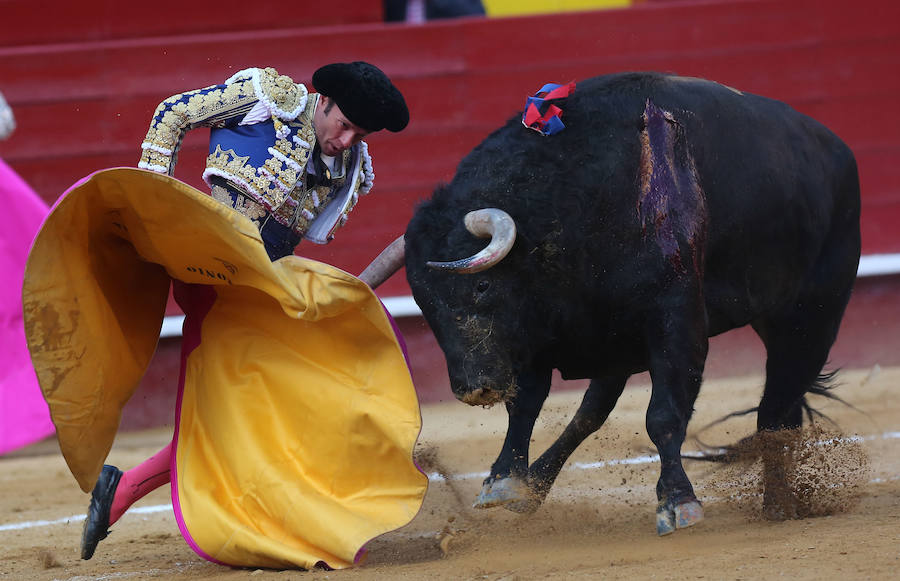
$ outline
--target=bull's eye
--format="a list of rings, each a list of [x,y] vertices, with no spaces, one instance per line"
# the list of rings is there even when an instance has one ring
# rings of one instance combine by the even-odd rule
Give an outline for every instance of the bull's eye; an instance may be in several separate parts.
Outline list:
[[[490,287],[490,281],[486,279],[482,279],[477,282],[476,291],[480,293],[486,292]]]

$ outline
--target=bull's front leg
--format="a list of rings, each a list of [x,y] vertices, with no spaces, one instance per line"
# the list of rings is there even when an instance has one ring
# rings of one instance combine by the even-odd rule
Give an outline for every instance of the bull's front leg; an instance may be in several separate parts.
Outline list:
[[[692,526],[703,520],[703,511],[682,465],[681,452],[688,424],[701,383],[708,343],[704,328],[699,322],[704,318],[686,317],[676,309],[661,316],[662,326],[651,329],[649,344],[652,390],[646,418],[647,433],[657,448],[660,457],[661,471],[657,486],[657,531],[659,535],[667,535],[678,529]]]
[[[560,436],[529,468],[528,483],[532,498],[531,502],[520,502],[509,504],[505,508],[517,512],[535,512],[545,499],[562,468],[570,456],[586,438],[597,431],[604,424],[624,389],[629,375],[620,375],[593,379],[585,393],[582,402],[574,416]]]
[[[488,508],[520,502],[530,502],[531,496],[527,481],[529,454],[529,446],[535,422],[549,393],[551,381],[551,368],[521,374],[517,379],[517,389],[514,397],[506,403],[508,415],[508,428],[501,452],[493,464],[489,476],[484,480],[482,488],[473,506],[477,508]]]

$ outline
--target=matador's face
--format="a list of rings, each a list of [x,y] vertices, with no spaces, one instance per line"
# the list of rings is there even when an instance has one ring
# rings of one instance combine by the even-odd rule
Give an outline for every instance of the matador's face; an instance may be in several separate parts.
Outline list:
[[[334,101],[325,95],[320,95],[313,119],[313,123],[317,141],[323,153],[328,156],[335,156],[358,143],[371,132],[356,125],[349,121]]]

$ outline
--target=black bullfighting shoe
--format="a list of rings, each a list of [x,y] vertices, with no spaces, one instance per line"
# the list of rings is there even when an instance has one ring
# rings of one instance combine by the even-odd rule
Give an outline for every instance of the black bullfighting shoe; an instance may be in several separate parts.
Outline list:
[[[99,542],[107,537],[111,508],[116,489],[123,473],[116,466],[104,465],[97,482],[92,492],[91,500],[83,527],[81,543],[81,559],[86,560],[91,559]]]

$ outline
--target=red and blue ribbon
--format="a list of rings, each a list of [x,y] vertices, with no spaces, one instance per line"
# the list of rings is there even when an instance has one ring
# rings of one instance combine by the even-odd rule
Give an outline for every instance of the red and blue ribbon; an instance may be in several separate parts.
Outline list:
[[[550,100],[568,97],[575,89],[576,83],[572,81],[564,85],[551,83],[546,84],[532,97],[528,97],[522,119],[522,125],[546,135],[551,135],[563,130],[565,126],[560,118],[563,112],[558,106],[544,103]]]

